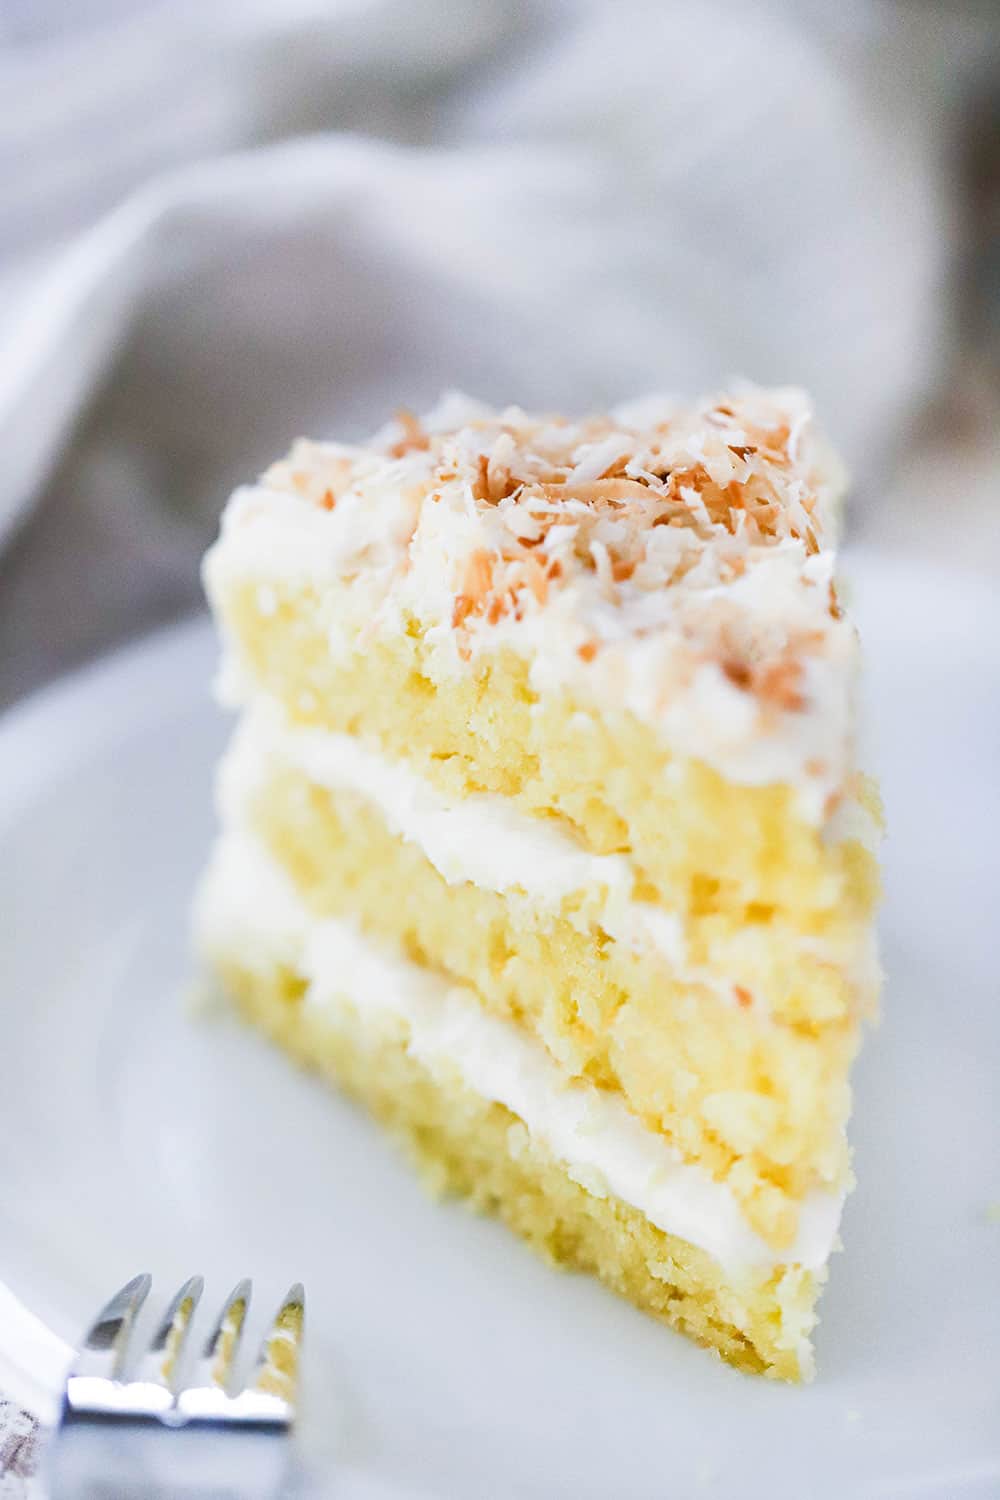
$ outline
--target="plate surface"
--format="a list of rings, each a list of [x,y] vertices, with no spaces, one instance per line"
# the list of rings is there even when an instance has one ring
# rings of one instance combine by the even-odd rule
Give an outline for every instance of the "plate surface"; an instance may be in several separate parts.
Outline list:
[[[1000,885],[1000,606],[976,580],[857,556],[850,560],[854,606],[866,638],[869,758],[882,777],[888,807],[885,1022],[870,1036],[857,1071],[854,1135],[858,1188],[849,1201],[817,1342],[819,1378],[800,1391],[741,1377],[583,1279],[552,1273],[497,1225],[427,1201],[372,1125],[226,1018],[194,1019],[186,1012],[188,903],[212,831],[210,777],[228,727],[208,699],[215,646],[204,621],[156,637],[42,695],[0,725],[0,1133],[5,1155],[0,1232],[0,1388],[45,1408],[57,1384],[66,1346],[104,1295],[138,1269],[152,1269],[161,1296],[196,1269],[219,1300],[240,1274],[258,1278],[260,1320],[292,1279],[303,1278],[309,1295],[304,1446],[319,1480],[336,1473],[340,1496],[660,1497],[664,1495],[978,1497],[1000,1494],[1000,1148],[996,1104],[1000,1067],[996,895]]]

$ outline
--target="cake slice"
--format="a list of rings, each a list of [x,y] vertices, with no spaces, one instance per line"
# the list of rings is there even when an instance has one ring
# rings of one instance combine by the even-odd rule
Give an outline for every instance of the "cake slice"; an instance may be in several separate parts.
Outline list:
[[[255,485],[235,492],[204,573],[225,646],[221,691],[242,713],[220,774],[221,833],[198,904],[200,950],[238,1008],[294,1056],[345,1087],[387,1125],[433,1185],[496,1213],[553,1261],[583,1269],[743,1369],[794,1380],[811,1372],[810,1330],[848,1184],[848,1070],[879,982],[873,942],[878,804],[855,768],[852,729],[858,642],[835,592],[833,550],[842,474],[799,391],[747,388],[688,407],[657,398],[577,422],[448,398],[422,422],[404,413],[365,446],[301,441]]]

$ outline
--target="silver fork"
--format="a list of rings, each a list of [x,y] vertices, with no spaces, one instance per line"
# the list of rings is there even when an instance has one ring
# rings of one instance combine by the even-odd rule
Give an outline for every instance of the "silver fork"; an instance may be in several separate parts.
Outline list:
[[[232,1290],[186,1379],[182,1360],[203,1286],[202,1277],[192,1277],[175,1293],[149,1345],[136,1348],[134,1325],[152,1284],[148,1273],[129,1281],[103,1308],[90,1329],[67,1376],[59,1422],[48,1461],[52,1500],[131,1500],[189,1496],[193,1500],[274,1500],[287,1478],[290,1429],[293,1421],[304,1311],[303,1286],[292,1286],[265,1338],[250,1380],[239,1392],[233,1389],[234,1373],[251,1294],[251,1281],[243,1280]]]

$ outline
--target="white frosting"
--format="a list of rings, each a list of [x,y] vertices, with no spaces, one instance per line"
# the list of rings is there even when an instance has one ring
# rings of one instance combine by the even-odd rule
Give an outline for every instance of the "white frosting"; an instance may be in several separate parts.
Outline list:
[[[487,793],[451,800],[405,764],[391,761],[354,737],[315,727],[288,725],[279,705],[258,695],[245,713],[220,768],[220,807],[228,821],[239,821],[254,793],[277,768],[291,767],[319,786],[356,792],[371,801],[393,833],[414,844],[449,884],[470,883],[491,892],[529,895],[533,906],[556,912],[566,897],[582,891],[595,898],[590,908],[610,936],[637,948],[656,948],[676,967],[684,964],[685,947],[680,919],[660,907],[632,899],[634,873],[626,856],[592,854],[554,824],[521,812],[508,798]],[[710,985],[717,983],[716,975],[688,970],[686,978]],[[727,1001],[732,1001],[731,987],[723,986]]]
[[[207,955],[237,952],[242,965],[267,967],[279,961],[296,967],[310,983],[304,1003],[333,1017],[346,1000],[365,1016],[405,1022],[409,1050],[427,1069],[454,1071],[471,1090],[508,1108],[568,1169],[575,1179],[595,1195],[612,1194],[633,1206],[659,1228],[698,1245],[733,1272],[792,1263],[816,1269],[825,1263],[835,1242],[843,1195],[817,1190],[802,1203],[797,1241],[787,1251],[776,1253],[750,1228],[734,1195],[697,1165],[683,1162],[664,1139],[642,1126],[619,1098],[583,1082],[569,1084],[540,1044],[506,1021],[486,1015],[470,992],[367,940],[342,921],[318,921],[309,915],[288,880],[251,837],[237,830],[223,837],[201,892],[198,914],[202,947]]]
[[[588,900],[565,909],[566,919],[585,930],[595,921],[611,937],[637,951],[656,951],[666,960],[674,981],[711,994],[728,1007],[738,1003],[735,985],[716,969],[690,961],[682,919],[660,905],[633,899],[634,871],[626,855],[592,855],[556,823],[523,813],[507,798],[489,793],[452,800],[402,762],[392,761],[355,737],[316,727],[289,724],[279,704],[260,694],[251,697],[219,770],[220,808],[227,823],[243,822],[254,796],[272,774],[288,766],[319,786],[359,793],[372,803],[393,833],[416,846],[449,884],[470,883],[482,889],[503,894],[515,903],[523,897],[533,911],[559,912],[566,897],[584,892]],[[864,929],[848,945],[801,936],[800,947],[848,973],[868,993],[874,993],[878,972],[873,935]],[[869,814],[840,814],[830,823],[829,836],[877,838]],[[757,986],[752,1016],[762,1025],[769,1019],[768,996]]]
[[[527,658],[538,691],[569,688],[583,700],[633,711],[676,752],[707,762],[738,783],[794,785],[806,816],[821,825],[829,793],[842,790],[851,766],[852,691],[856,668],[855,631],[831,606],[834,519],[842,476],[813,427],[808,401],[799,392],[742,390],[721,403],[681,408],[661,398],[585,424],[562,423],[454,400],[428,418],[415,445],[392,443],[393,429],[365,448],[333,443],[302,443],[258,485],[237,490],[227,507],[221,538],[206,560],[206,586],[217,603],[236,583],[260,582],[260,609],[274,608],[270,582],[309,583],[352,607],[330,613],[330,651],[357,649],[337,620],[364,616],[373,635],[395,636],[416,618],[430,650],[425,669],[440,678],[464,673],[478,656],[507,646]],[[619,479],[599,477],[617,466]]]
[[[417,845],[448,883],[468,882],[498,893],[520,888],[548,905],[558,906],[566,895],[594,886],[628,897],[634,879],[625,856],[591,854],[555,825],[520,811],[510,799],[496,794],[471,795],[452,801],[401,761],[391,761],[356,737],[315,727],[287,725],[277,704],[258,697],[242,718],[224,786],[224,799],[240,800],[244,783],[256,782],[268,769],[285,763],[321,786],[356,791],[375,804],[392,831]]]

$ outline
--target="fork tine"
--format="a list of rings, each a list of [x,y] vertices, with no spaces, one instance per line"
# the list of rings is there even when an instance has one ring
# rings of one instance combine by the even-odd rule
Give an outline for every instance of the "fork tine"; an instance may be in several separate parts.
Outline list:
[[[192,1384],[204,1386],[214,1385],[222,1390],[228,1387],[239,1351],[243,1329],[250,1301],[252,1286],[250,1279],[245,1278],[238,1282],[224,1304],[212,1332],[206,1342]]]
[[[291,1408],[295,1401],[304,1318],[304,1290],[302,1284],[297,1282],[289,1290],[262,1344],[249,1386],[252,1390],[278,1398]]]
[[[151,1287],[151,1275],[143,1273],[129,1280],[103,1307],[83,1340],[78,1358],[72,1368],[72,1375],[99,1375],[115,1380],[120,1379],[127,1357],[131,1334],[136,1318],[144,1303]]]
[[[191,1277],[178,1289],[162,1317],[158,1327],[146,1351],[130,1373],[130,1378],[159,1384],[167,1389],[173,1389],[177,1370],[183,1354],[196,1309],[203,1291],[204,1279],[197,1275]]]
[[[58,1433],[68,1439],[69,1429],[119,1419],[174,1428],[188,1425],[234,1427],[277,1436],[287,1434],[293,1422],[304,1317],[304,1291],[300,1282],[291,1286],[262,1344],[251,1381],[234,1393],[234,1377],[251,1295],[250,1279],[240,1280],[230,1294],[183,1387],[178,1376],[204,1285],[201,1276],[192,1276],[176,1291],[150,1343],[134,1359],[130,1347],[137,1344],[134,1325],[152,1285],[148,1274],[129,1281],[101,1311],[87,1335],[78,1360],[66,1379]]]

